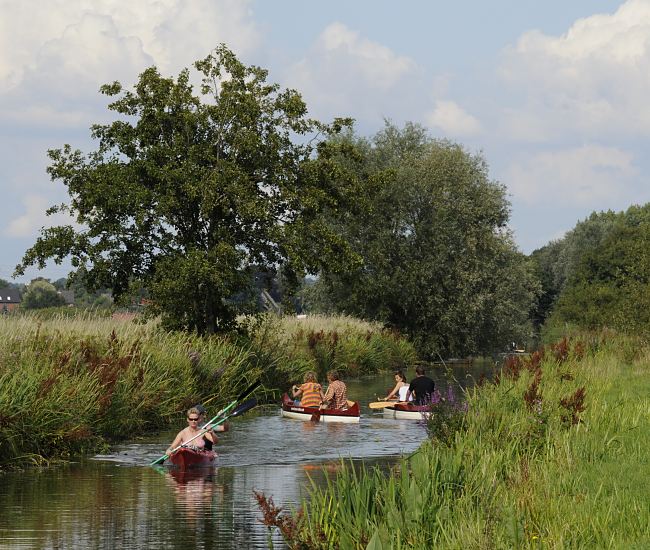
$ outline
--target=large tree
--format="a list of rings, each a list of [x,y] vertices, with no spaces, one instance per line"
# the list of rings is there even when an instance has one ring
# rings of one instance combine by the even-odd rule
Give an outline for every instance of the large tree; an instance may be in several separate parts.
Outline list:
[[[231,328],[242,301],[231,299],[246,289],[252,279],[250,266],[265,266],[291,273],[318,270],[325,262],[334,268],[353,259],[345,242],[323,222],[323,213],[337,211],[351,196],[350,181],[331,157],[341,155],[340,148],[326,139],[351,122],[337,118],[330,126],[308,118],[306,106],[298,93],[266,82],[267,70],[243,64],[222,44],[207,58],[194,64],[203,80],[198,94],[190,83],[190,72],[184,69],[176,79],[161,76],[155,67],[144,71],[131,92],[117,82],[101,87],[102,93],[115,98],[108,108],[118,115],[113,123],[92,126],[92,136],[98,140],[98,148],[86,156],[68,145],[50,152],[49,175],[67,186],[70,204],[50,208],[49,213],[67,211],[74,215],[82,230],[69,225],[45,229],[15,270],[20,275],[28,265],[44,266],[49,257],[59,262],[70,255],[72,264],[81,271],[89,288],[110,287],[116,299],[127,293],[131,284],[147,286],[154,313],[160,313],[166,326],[208,333]]]
[[[366,208],[344,219],[340,229],[364,261],[359,269],[341,274],[324,270],[319,281],[308,293],[316,306],[385,321],[410,335],[424,354],[435,357],[438,353],[450,356],[490,351],[501,348],[514,339],[520,342],[530,336],[528,316],[537,288],[525,258],[516,248],[507,229],[509,207],[503,186],[489,179],[483,156],[470,154],[457,144],[429,138],[423,128],[408,123],[402,130],[389,124],[370,141],[347,135],[365,159],[359,177],[368,186],[363,196]]]
[[[550,316],[549,328],[567,323],[586,328],[612,327],[631,332],[647,333],[650,322],[650,203],[643,206],[633,206],[624,212],[593,215],[587,220],[593,222],[607,220],[607,231],[598,228],[590,232],[600,237],[592,240],[590,246],[585,246],[571,272]]]
[[[535,272],[541,284],[541,291],[533,313],[534,324],[539,328],[546,321],[566,287],[574,277],[584,255],[590,251],[597,248],[610,233],[624,214],[608,211],[604,212],[593,213],[586,219],[580,222],[561,239],[553,241],[541,248],[534,251],[531,255],[531,260]]]

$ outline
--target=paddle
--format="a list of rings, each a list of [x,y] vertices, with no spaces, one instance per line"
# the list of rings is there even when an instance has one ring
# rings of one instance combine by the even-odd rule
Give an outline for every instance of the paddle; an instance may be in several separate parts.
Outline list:
[[[310,418],[310,421],[316,423],[318,423],[320,420],[321,414],[320,407],[319,409],[313,412]]]
[[[388,407],[393,406],[398,402],[396,401],[378,401],[376,402],[371,402],[368,406],[372,409],[380,409]]]
[[[228,419],[239,416],[246,412],[257,405],[257,399],[252,398],[239,405],[233,412],[217,421],[213,423],[211,421],[205,425],[197,435],[173,449],[170,454],[167,454],[150,464],[154,465],[167,459],[172,454],[181,448],[185,447],[192,441],[203,435],[213,428],[226,422]]]
[[[230,410],[240,401],[249,395],[262,383],[258,380],[252,384],[236,397],[237,398],[230,403],[205,424],[204,428],[209,426],[213,427],[218,419],[226,414]],[[166,454],[151,463],[150,465],[155,465],[163,462],[170,456]],[[246,404],[254,400],[249,400],[237,408],[235,412],[240,409]],[[255,403],[247,408],[238,413],[241,414],[250,408],[254,407],[256,403],[256,400]],[[201,435],[206,432],[202,432],[195,436],[192,440]],[[179,449],[182,445],[172,450],[174,452]],[[232,414],[222,420],[225,421],[229,416],[234,416],[234,412]]]

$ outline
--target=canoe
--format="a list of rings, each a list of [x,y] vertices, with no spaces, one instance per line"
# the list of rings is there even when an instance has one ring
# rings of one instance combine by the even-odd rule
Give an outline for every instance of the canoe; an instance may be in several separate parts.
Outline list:
[[[171,455],[169,459],[172,464],[182,470],[200,467],[208,467],[214,465],[217,455],[214,451],[200,450],[196,450],[189,448],[183,447]]]
[[[388,418],[403,419],[422,420],[426,419],[426,415],[430,413],[430,407],[426,405],[415,405],[411,403],[395,403],[394,405],[383,408],[383,415]]]
[[[315,412],[320,412],[320,417],[318,421],[328,423],[358,423],[360,419],[360,407],[358,402],[348,401],[349,408],[345,410],[325,409],[319,410],[319,407],[302,407],[297,404],[296,406],[286,393],[283,397],[283,401],[281,409],[281,416],[286,418],[309,421]]]

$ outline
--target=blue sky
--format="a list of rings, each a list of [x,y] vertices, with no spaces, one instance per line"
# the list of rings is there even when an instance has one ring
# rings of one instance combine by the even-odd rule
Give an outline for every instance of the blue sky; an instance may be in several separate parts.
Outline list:
[[[87,152],[93,147],[88,130],[90,124],[107,120],[106,100],[96,92],[102,83],[117,80],[129,86],[143,69],[155,63],[168,76],[206,55],[218,42],[226,42],[245,62],[269,68],[271,80],[301,90],[313,116],[326,120],[336,116],[354,116],[359,134],[373,135],[387,118],[400,125],[407,121],[422,123],[434,137],[449,138],[463,144],[471,152],[482,151],[489,164],[491,177],[506,185],[512,206],[511,227],[520,250],[527,253],[561,236],[593,211],[620,210],[650,201],[646,152],[650,135],[650,111],[646,105],[650,90],[650,0],[593,0],[409,2],[331,0],[327,2],[251,0],[48,0],[0,0],[0,188],[4,210],[0,222],[0,278],[9,278],[25,250],[34,242],[40,227],[66,221],[44,217],[46,207],[66,200],[65,187],[46,176],[46,150],[68,143]],[[51,265],[42,273],[30,270],[24,280],[40,275],[55,279],[66,274],[69,266]]]

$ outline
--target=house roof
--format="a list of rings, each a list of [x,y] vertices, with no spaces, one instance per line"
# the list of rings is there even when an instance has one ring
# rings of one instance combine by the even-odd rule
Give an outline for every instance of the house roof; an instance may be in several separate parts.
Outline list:
[[[0,304],[15,303],[21,303],[21,295],[19,290],[15,288],[7,287],[5,288],[0,288]]]
[[[59,293],[65,301],[66,304],[74,304],[75,300],[75,295],[74,290],[60,290]]]

